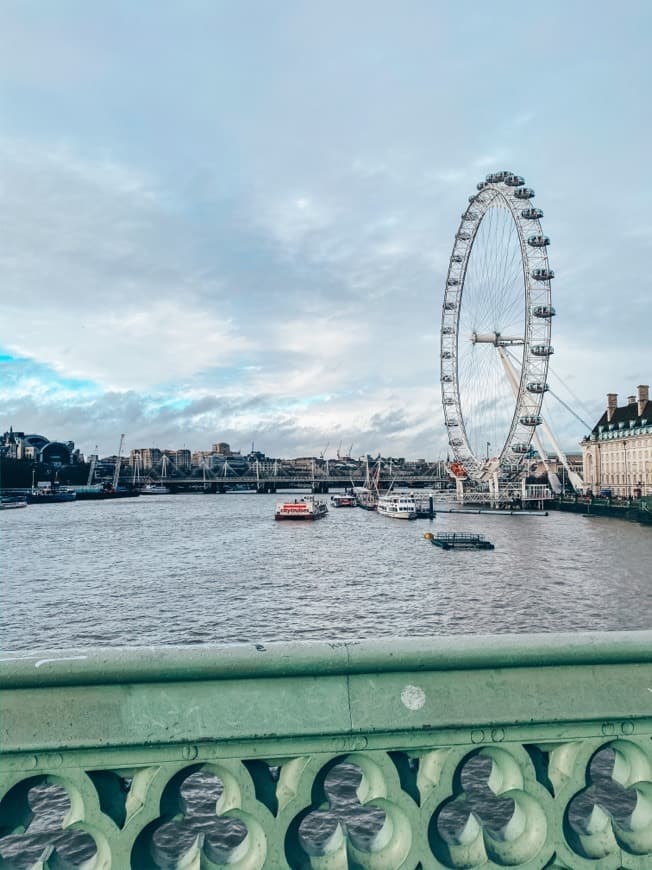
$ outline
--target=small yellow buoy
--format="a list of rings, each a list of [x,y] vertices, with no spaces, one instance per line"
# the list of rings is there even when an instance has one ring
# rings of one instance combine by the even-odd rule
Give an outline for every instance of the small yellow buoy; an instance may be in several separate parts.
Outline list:
[[[424,538],[428,540],[430,540],[433,538],[433,534],[431,532],[427,532],[424,534]]]

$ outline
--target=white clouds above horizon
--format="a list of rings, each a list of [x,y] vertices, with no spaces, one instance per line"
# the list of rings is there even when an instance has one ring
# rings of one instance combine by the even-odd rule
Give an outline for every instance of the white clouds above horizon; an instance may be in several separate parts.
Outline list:
[[[64,1],[54,15],[39,17],[15,2],[4,6],[0,19],[13,44],[0,60],[0,102],[6,122],[0,144],[0,347],[18,359],[0,387],[4,425],[51,431],[47,421],[70,429],[53,433],[94,447],[94,424],[115,441],[123,430],[140,443],[183,437],[186,443],[221,437],[247,444],[253,437],[267,453],[314,452],[339,436],[365,450],[422,455],[445,454],[438,386],[439,306],[453,235],[475,181],[492,169],[512,168],[526,175],[546,213],[545,226],[553,241],[556,367],[593,408],[607,391],[631,392],[629,378],[649,382],[649,178],[646,142],[650,122],[639,107],[651,75],[636,52],[650,14],[634,2],[629,19],[606,23],[553,1],[543,12],[509,3],[460,18],[449,3],[418,3],[411,9],[295,3],[258,14],[246,3],[238,10],[193,0],[190,11],[117,3],[113,14]],[[535,60],[543,83],[533,94],[532,79],[519,69],[520,53],[486,54],[485,34],[488,26],[506,43],[540,33],[552,57]],[[555,427],[570,447],[585,433],[571,418]],[[618,90],[624,81],[639,81],[636,89]]]

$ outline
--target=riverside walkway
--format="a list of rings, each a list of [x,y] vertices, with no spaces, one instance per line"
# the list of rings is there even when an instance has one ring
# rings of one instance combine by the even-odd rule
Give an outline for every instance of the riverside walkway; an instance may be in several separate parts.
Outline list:
[[[394,641],[81,650],[2,655],[0,663],[0,849],[9,868],[12,855],[26,854],[36,834],[31,826],[30,791],[46,783],[58,787],[67,797],[68,813],[33,867],[69,866],[56,857],[66,833],[85,838],[85,868],[235,868],[239,870],[453,868],[652,868],[652,631],[608,634],[424,638]],[[218,780],[221,792],[208,815],[232,828],[220,840],[194,825],[184,783],[197,774]],[[339,804],[331,780],[338,767],[357,772],[353,799]],[[165,825],[182,849],[173,862],[161,857],[160,844]],[[599,771],[596,759],[615,759]]]

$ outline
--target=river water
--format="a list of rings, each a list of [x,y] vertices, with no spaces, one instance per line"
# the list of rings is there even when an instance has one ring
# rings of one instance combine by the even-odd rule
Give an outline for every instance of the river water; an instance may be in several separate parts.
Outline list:
[[[174,495],[39,506],[0,513],[2,557],[2,605],[0,609],[0,647],[8,652],[85,646],[191,644],[455,634],[645,629],[652,627],[652,529],[624,521],[553,512],[546,516],[497,516],[438,513],[433,521],[400,522],[358,509],[333,509],[318,523],[276,523],[273,518],[276,501],[288,496],[233,493],[218,495]],[[199,771],[186,780],[184,798],[195,820],[183,830],[168,822],[152,840],[158,867],[173,867],[198,834],[205,833],[215,859],[225,859],[247,830],[239,823],[215,818],[215,802],[222,785]],[[61,787],[41,784],[29,792],[36,819],[26,835],[0,838],[0,854],[15,867],[28,867],[53,843],[70,866],[78,866],[95,851],[88,834],[61,832],[61,820],[70,802]],[[339,818],[352,837],[369,838],[383,822],[383,811],[354,807],[359,773],[342,764],[333,773],[332,787],[342,811],[316,812],[302,822],[301,836],[317,845],[332,833]],[[429,530],[481,533],[496,545],[493,551],[442,551],[422,537]],[[487,784],[488,770],[468,771],[469,782],[476,784],[478,818],[491,797]],[[597,761],[598,781],[610,786],[613,756],[608,749]],[[466,823],[463,815],[440,820],[442,837]],[[510,798],[509,806],[492,810],[498,827],[514,812]],[[627,818],[633,807],[619,799],[612,808]],[[579,821],[590,816],[591,803],[576,809]]]
[[[219,495],[169,495],[29,507],[0,513],[0,539],[3,552],[0,648],[7,650],[48,649],[85,646],[219,643],[479,633],[637,629],[652,628],[652,528],[624,521],[553,512],[548,517],[437,514],[435,520],[397,521],[358,509],[333,509],[317,523],[279,523],[272,520],[276,502],[286,496],[231,493]],[[422,537],[429,530],[480,532],[496,545],[495,551],[441,551]]]

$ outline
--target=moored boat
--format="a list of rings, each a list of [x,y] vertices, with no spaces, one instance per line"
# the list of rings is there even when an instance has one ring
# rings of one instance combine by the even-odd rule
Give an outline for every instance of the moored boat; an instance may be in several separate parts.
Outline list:
[[[26,501],[30,504],[44,504],[70,502],[76,500],[76,495],[75,491],[55,484],[49,484],[34,486],[26,495]]]
[[[28,503],[26,500],[19,497],[8,497],[0,499],[0,510],[14,509],[27,507]]]
[[[399,519],[407,519],[409,520],[417,518],[417,509],[415,499],[413,495],[408,493],[390,492],[378,496],[377,512],[381,515]]]
[[[332,506],[336,508],[351,507],[356,507],[356,501],[355,496],[348,494],[342,495],[335,495],[331,496],[331,500]]]
[[[109,484],[92,484],[72,487],[75,491],[77,496],[77,500],[101,500],[130,497],[135,497],[140,495],[140,490],[131,488],[130,489],[122,488],[115,489]]]
[[[145,484],[140,491],[142,495],[157,495],[170,494],[171,490],[166,486],[159,484]]]
[[[275,520],[314,520],[324,517],[329,510],[325,502],[316,499],[312,497],[304,497],[290,502],[283,502],[277,504],[275,515]]]
[[[370,511],[375,511],[377,508],[378,496],[377,491],[366,487],[354,487],[354,493],[357,505],[357,506]]]

